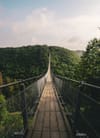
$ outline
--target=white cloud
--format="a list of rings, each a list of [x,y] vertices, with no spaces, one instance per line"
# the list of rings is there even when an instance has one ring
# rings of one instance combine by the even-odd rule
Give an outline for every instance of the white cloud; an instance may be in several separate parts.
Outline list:
[[[43,44],[56,45],[60,45],[70,49],[84,49],[84,46],[85,48],[87,42],[94,37],[96,37],[100,36],[100,33],[98,29],[97,28],[100,24],[100,20],[98,16],[84,15],[77,16],[73,17],[59,17],[56,13],[52,12],[45,8],[41,8],[43,9],[39,9],[33,10],[31,14],[26,16],[24,20],[15,22],[13,20],[13,23],[11,22],[9,27],[11,27],[12,31],[7,37],[9,38],[9,35],[13,36],[12,39],[12,45],[17,44],[15,45],[34,44]],[[1,26],[2,24],[2,23],[0,24]]]
[[[1,20],[0,22],[0,28],[4,27],[3,26],[3,22]]]
[[[46,8],[42,8],[44,9],[33,10],[31,14],[27,16],[26,17],[24,21],[15,22],[13,25],[13,31],[16,33],[22,33],[26,32],[39,31],[41,29],[48,27],[50,19],[48,18],[52,17],[51,12],[49,14],[49,12]]]

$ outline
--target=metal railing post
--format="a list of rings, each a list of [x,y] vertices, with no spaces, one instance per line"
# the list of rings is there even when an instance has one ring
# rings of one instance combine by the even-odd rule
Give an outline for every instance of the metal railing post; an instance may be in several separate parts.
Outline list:
[[[78,138],[82,137],[83,138],[88,138],[87,134],[86,133],[82,133],[82,131],[80,134],[79,129],[79,125],[78,127],[79,122],[78,122],[80,117],[80,113],[81,101],[81,94],[83,90],[83,82],[81,82],[80,86],[79,84],[79,89],[76,101],[75,115],[74,118],[74,129],[75,137]]]
[[[21,102],[21,106],[23,119],[24,130],[24,134],[26,134],[28,129],[28,118],[26,106],[26,102],[25,91],[25,84],[23,82],[21,85],[20,83],[20,88]]]
[[[79,89],[76,100],[76,103],[74,115],[74,124],[73,128],[76,135],[77,128],[77,125],[79,117],[80,111],[81,97],[80,93],[82,89],[82,83],[78,86],[79,88]]]

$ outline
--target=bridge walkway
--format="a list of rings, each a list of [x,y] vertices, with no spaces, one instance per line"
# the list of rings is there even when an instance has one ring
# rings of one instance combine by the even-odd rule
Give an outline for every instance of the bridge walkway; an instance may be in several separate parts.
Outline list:
[[[52,78],[51,78],[50,61],[49,62],[49,63],[47,75],[47,81],[41,96],[38,107],[37,108],[36,115],[35,113],[35,117],[34,121],[35,120],[31,134],[31,136],[27,138],[72,138],[69,135],[69,129],[66,129],[65,121],[62,115],[61,108],[61,107],[58,101],[57,94],[56,90],[53,84]]]
[[[39,104],[37,111],[36,119],[32,133],[31,138],[68,138],[65,125],[60,109],[57,99],[56,95],[55,94],[55,90],[51,81],[49,82],[47,82],[47,83],[42,94]]]

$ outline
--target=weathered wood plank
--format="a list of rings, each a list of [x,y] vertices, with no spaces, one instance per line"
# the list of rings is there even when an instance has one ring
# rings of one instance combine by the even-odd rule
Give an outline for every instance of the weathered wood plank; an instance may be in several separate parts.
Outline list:
[[[67,135],[64,123],[62,116],[62,114],[60,112],[60,108],[56,97],[54,93],[54,88],[53,90],[52,82],[50,82],[46,84],[45,88],[41,97],[40,102],[38,108],[39,111],[36,119],[36,124],[35,124],[33,133],[32,138],[67,138]]]

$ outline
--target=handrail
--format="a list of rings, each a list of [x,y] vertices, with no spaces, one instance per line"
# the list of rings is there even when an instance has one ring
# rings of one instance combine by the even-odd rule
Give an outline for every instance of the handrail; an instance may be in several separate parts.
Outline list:
[[[34,77],[32,77],[21,80],[14,82],[9,83],[1,85],[0,84],[0,89],[14,85],[15,85],[29,81],[33,80],[37,80],[44,76],[44,74],[41,74],[41,75]]]
[[[9,135],[10,136],[12,135],[16,137],[16,136],[20,136],[24,138],[26,135],[29,128],[30,126],[31,128],[32,122],[30,125],[30,120],[33,121],[31,117],[33,116],[36,110],[39,100],[40,97],[46,82],[46,78],[45,74],[42,74],[35,77],[25,78],[27,79],[20,80],[6,84],[0,85],[0,88],[1,90],[7,87],[12,86],[18,85],[18,88],[17,88],[15,93],[9,97],[6,98],[4,104],[2,101],[0,105],[1,108],[5,107],[8,113],[7,115],[9,114],[8,118],[11,117],[12,117],[12,121],[10,123],[6,122],[2,125],[4,129],[3,128],[2,134],[0,130],[0,137],[4,136],[5,137]],[[31,82],[31,84],[27,85],[26,84],[25,82]],[[17,126],[17,121],[20,125],[20,128],[18,127]],[[14,120],[13,118],[11,113],[15,113],[13,116],[14,116]],[[5,133],[5,127],[7,127],[7,131]],[[17,119],[17,117],[19,119],[19,123]],[[3,120],[2,118],[1,116],[1,120]],[[15,115],[17,114],[18,112],[18,115]]]
[[[57,77],[61,79],[70,81],[75,82],[79,84],[84,85],[98,89],[100,89],[100,86],[92,84],[82,81],[80,81],[68,78],[69,77],[63,77],[59,75],[54,75]]]
[[[63,77],[59,75],[54,75],[54,76],[63,80],[67,80],[75,82],[80,84],[82,82],[72,79],[71,79],[67,77]]]
[[[78,131],[80,135],[81,134],[86,134],[86,136],[91,136],[89,137],[94,138],[94,136],[97,138],[99,138],[100,136],[99,130],[100,130],[98,127],[99,123],[95,124],[95,120],[97,121],[99,118],[100,103],[98,99],[99,98],[97,95],[97,100],[95,96],[96,95],[92,95],[96,93],[97,94],[99,94],[100,86],[99,86],[82,81],[80,81],[68,78],[69,77],[63,77],[59,75],[56,75],[52,73],[52,76],[54,80],[56,87],[60,93],[65,103],[64,105],[66,110],[65,109],[66,115],[70,112],[71,113],[71,117],[69,113],[68,116],[68,118],[73,130],[75,136],[76,138]],[[85,92],[87,91],[91,92],[89,94]],[[86,121],[83,120],[83,116],[84,118]],[[93,88],[93,92],[92,90]],[[71,104],[70,102],[71,100]],[[98,115],[97,113],[98,111]],[[91,117],[90,115],[91,113]],[[88,125],[87,123],[88,121]],[[96,119],[93,119],[94,118]]]

